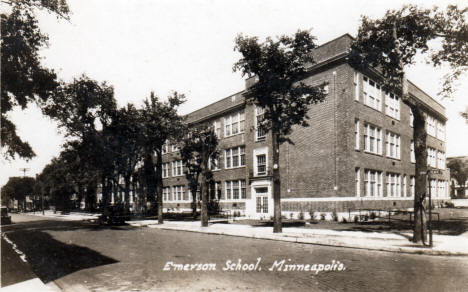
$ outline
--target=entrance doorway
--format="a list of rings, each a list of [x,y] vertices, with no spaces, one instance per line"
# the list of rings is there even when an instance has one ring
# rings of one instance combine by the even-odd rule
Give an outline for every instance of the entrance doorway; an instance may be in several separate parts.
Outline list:
[[[256,201],[256,213],[259,214],[265,214],[269,213],[268,202],[268,187],[255,187]]]

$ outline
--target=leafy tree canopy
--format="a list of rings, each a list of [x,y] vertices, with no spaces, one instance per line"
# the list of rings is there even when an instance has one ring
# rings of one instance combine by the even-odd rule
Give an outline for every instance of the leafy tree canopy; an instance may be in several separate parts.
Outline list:
[[[451,72],[445,76],[442,89],[440,93],[447,98],[454,92],[453,83],[459,76],[468,69],[468,26],[466,19],[467,8],[460,9],[456,6],[451,5],[444,11],[436,7],[432,9],[425,9],[412,5],[408,5],[398,10],[389,10],[381,19],[373,20],[365,16],[362,17],[362,24],[359,30],[357,38],[353,45],[350,57],[351,64],[357,67],[374,67],[379,69],[383,76],[384,87],[396,92],[400,89],[404,75],[404,66],[414,64],[417,53],[428,53],[431,63],[435,66],[446,64],[450,65]],[[440,41],[440,47],[432,41]]]
[[[32,195],[34,191],[35,178],[31,177],[10,177],[8,181],[1,189],[2,197],[6,197],[10,199],[15,199],[21,201],[25,199],[27,195]]]
[[[458,185],[463,186],[464,186],[466,182],[468,179],[468,165],[465,163],[460,159],[452,159],[447,165],[447,166],[450,170],[450,175],[451,177],[456,179]]]
[[[43,67],[40,63],[39,49],[48,46],[48,37],[40,31],[35,14],[35,9],[39,8],[55,14],[59,17],[68,19],[69,11],[66,1],[62,0],[14,0],[8,1],[0,1],[10,5],[11,9],[10,13],[1,13],[1,91],[1,143],[3,156],[7,159],[13,159],[15,154],[28,159],[36,155],[30,145],[16,134],[16,126],[9,119],[7,114],[15,105],[25,109],[30,101],[46,100],[58,84],[56,75],[54,71]]]
[[[289,141],[286,137],[290,134],[293,125],[307,126],[307,111],[310,104],[322,101],[325,97],[324,84],[320,86],[313,86],[301,81],[307,72],[307,67],[314,62],[311,52],[316,47],[313,36],[307,31],[299,31],[293,36],[279,36],[276,41],[268,37],[265,42],[259,43],[258,37],[247,37],[239,34],[235,41],[235,50],[240,52],[243,56],[233,66],[233,71],[240,71],[243,76],[251,77],[255,76],[257,82],[249,88],[245,94],[247,100],[265,108],[263,127],[267,130],[271,130],[278,134],[280,142]]]

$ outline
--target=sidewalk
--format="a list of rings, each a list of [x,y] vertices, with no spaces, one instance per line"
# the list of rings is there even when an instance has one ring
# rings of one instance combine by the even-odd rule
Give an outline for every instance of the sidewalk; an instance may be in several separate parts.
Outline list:
[[[81,212],[71,212],[67,214],[61,214],[60,210],[56,213],[54,213],[54,211],[49,210],[45,210],[43,216],[42,211],[23,213],[21,214],[36,216],[42,216],[52,218],[58,218],[71,221],[75,221],[88,220],[98,219],[98,218],[100,214]]]
[[[417,246],[409,240],[411,233],[370,232],[354,231],[340,231],[325,229],[314,229],[290,227],[283,227],[283,233],[278,234],[272,232],[272,227],[254,227],[249,225],[233,224],[212,223],[207,227],[201,227],[199,221],[166,221],[160,226],[156,220],[141,220],[139,221],[127,221],[131,226],[204,233],[244,237],[311,244],[340,247],[416,254],[468,256],[468,232],[455,236],[433,234],[433,248]],[[96,214],[73,212],[67,215],[55,214],[51,211],[46,211],[45,216],[58,218],[68,220],[88,220],[97,219],[98,215]],[[42,213],[36,213],[37,216],[43,216]]]
[[[339,231],[324,229],[313,229],[289,227],[283,229],[283,233],[272,233],[272,227],[254,227],[249,225],[233,224],[223,224],[217,223],[211,224],[207,227],[201,227],[199,222],[173,221],[167,221],[163,224],[159,225],[156,220],[144,220],[140,221],[129,221],[128,223],[133,226],[145,226],[152,228],[225,235],[292,242],[351,248],[416,254],[437,255],[449,255],[468,256],[468,232],[458,236],[440,235],[433,235],[434,248],[427,248],[418,246],[409,241],[411,234],[407,233],[400,234],[380,232],[344,231]]]

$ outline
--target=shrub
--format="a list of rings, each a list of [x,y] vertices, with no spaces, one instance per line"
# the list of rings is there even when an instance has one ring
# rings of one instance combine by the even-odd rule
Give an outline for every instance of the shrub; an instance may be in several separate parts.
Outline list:
[[[454,208],[455,207],[453,203],[451,202],[445,201],[447,202],[444,202],[445,207],[448,208]]]
[[[291,211],[290,215],[290,219],[294,219],[294,215]]]
[[[336,210],[333,210],[332,215],[333,222],[334,221],[338,221],[338,218]]]
[[[320,216],[320,220],[324,221],[326,218],[326,217],[325,213],[321,213]]]
[[[375,213],[376,212],[371,212],[369,218],[373,220],[374,219],[377,217]]]
[[[300,220],[304,220],[304,213],[301,211],[298,216],[299,221]]]
[[[315,219],[315,211],[310,210],[309,213],[311,222],[313,222]]]

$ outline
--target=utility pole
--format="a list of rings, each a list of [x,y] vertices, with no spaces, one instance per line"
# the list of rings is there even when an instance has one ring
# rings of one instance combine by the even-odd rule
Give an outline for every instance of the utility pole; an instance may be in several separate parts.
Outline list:
[[[23,177],[25,177],[25,174],[27,170],[28,172],[29,168],[21,168],[18,170],[23,171]]]

